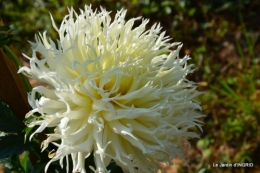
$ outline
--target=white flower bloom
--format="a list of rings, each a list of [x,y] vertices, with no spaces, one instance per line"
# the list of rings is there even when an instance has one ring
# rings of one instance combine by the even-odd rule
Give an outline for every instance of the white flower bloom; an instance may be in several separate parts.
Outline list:
[[[42,144],[43,150],[47,148],[49,143],[53,142],[58,148],[54,153],[49,153],[52,158],[46,168],[53,161],[59,160],[62,165],[62,159],[71,155],[73,162],[73,172],[85,172],[84,160],[94,151],[96,172],[108,172],[106,167],[112,160],[126,172],[156,172],[158,168],[157,161],[167,163],[177,155],[184,157],[183,142],[187,142],[187,138],[199,137],[196,133],[189,130],[195,126],[201,128],[201,122],[197,119],[203,116],[195,111],[201,107],[194,99],[199,93],[193,83],[185,78],[187,74],[193,72],[191,65],[187,65],[188,56],[179,59],[179,53],[182,43],[168,43],[169,39],[163,31],[160,35],[161,28],[159,24],[153,25],[150,30],[144,30],[149,20],[143,20],[139,26],[133,27],[135,21],[141,19],[140,17],[125,21],[126,10],[122,10],[117,13],[113,22],[106,10],[101,8],[100,12],[92,10],[89,5],[78,14],[71,8],[58,29],[53,21],[53,26],[59,34],[59,40],[55,43],[46,37],[46,32],[36,37],[36,43],[31,43],[33,47],[33,54],[30,58],[30,68],[23,67],[18,71],[46,83],[49,87],[38,86],[34,88],[29,96],[29,102],[33,109],[25,117],[33,116],[36,111],[42,115],[37,121],[32,122],[30,126],[41,125],[34,133],[40,133],[47,127],[55,127],[54,133],[48,134],[48,138]],[[36,91],[43,96],[38,100],[35,97]],[[43,58],[38,60],[36,52],[40,53]],[[176,45],[176,50],[170,50]]]

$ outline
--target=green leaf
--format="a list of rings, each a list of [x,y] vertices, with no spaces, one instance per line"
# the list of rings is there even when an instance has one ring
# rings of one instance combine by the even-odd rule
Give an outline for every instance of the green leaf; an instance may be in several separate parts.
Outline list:
[[[24,173],[25,173],[25,171],[22,166],[20,162],[19,156],[17,155],[15,155],[9,158],[11,158],[11,163],[13,166],[13,168],[11,170],[15,172]]]
[[[43,172],[45,167],[47,163],[48,162],[44,163],[39,163],[34,166],[34,167],[31,171],[31,173],[39,173]]]
[[[0,40],[4,40],[4,39],[8,38],[9,35],[4,33],[0,33]]]
[[[25,134],[25,140],[27,140],[30,136],[30,134],[36,130],[37,130],[38,127],[36,126],[32,127],[26,127],[23,131]]]
[[[189,17],[190,16],[193,16],[195,13],[196,12],[196,8],[191,8],[188,12]]]
[[[197,146],[205,150],[206,149],[207,149],[210,143],[210,140],[207,138],[203,139],[201,139],[197,142]]]
[[[9,31],[11,28],[8,26],[0,26],[0,31]]]
[[[206,149],[204,152],[205,157],[210,157],[212,155],[212,151],[210,149]]]
[[[3,158],[12,157],[10,156],[18,155],[25,151],[29,149],[33,146],[34,143],[26,141],[28,142],[24,143],[24,136],[20,135],[7,135],[9,136],[4,136],[0,137],[0,159]]]
[[[4,47],[3,46],[8,44],[11,39],[13,35],[3,34],[5,33],[0,33],[0,47]]]
[[[28,125],[33,122],[35,122],[33,121],[43,120],[43,118],[41,118],[41,114],[37,112],[35,112],[32,116],[28,116],[30,117],[24,119],[24,123],[27,125]]]
[[[17,40],[12,38],[13,36],[13,34],[10,34],[10,29],[12,29],[8,26],[0,26],[0,48],[6,45],[9,45],[14,44],[19,42],[21,42]]]
[[[25,126],[22,121],[19,120],[14,114],[6,103],[0,99],[0,131],[2,131],[8,133],[21,133]]]
[[[17,44],[22,42],[16,39],[12,39],[14,38],[10,39],[8,43],[6,44],[11,45]]]
[[[21,165],[26,172],[28,170],[28,166],[29,154],[31,152],[28,151],[26,152],[25,153],[25,154],[23,158],[22,158],[20,162],[21,162]]]

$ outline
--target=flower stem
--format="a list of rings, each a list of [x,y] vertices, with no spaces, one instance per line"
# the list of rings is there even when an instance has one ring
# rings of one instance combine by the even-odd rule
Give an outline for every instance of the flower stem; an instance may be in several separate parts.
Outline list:
[[[20,69],[18,68],[22,66],[22,65],[19,59],[11,49],[6,45],[5,46],[4,44],[3,49],[8,56],[12,59],[18,69]],[[21,74],[20,75],[22,80],[24,84],[27,91],[27,92],[31,92],[32,88],[27,77],[25,75]]]

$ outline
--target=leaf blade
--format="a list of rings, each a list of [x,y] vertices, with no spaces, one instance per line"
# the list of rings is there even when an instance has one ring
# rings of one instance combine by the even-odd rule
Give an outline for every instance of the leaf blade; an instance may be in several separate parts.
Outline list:
[[[0,99],[0,131],[2,131],[8,133],[21,133],[25,126],[22,121],[21,121],[17,118],[9,107],[5,102]]]
[[[21,135],[9,135],[7,136],[1,136],[0,139],[0,159],[3,158],[12,157],[10,156],[18,155],[25,151],[29,149],[33,146],[34,143],[32,142],[28,142],[24,143],[24,137]]]

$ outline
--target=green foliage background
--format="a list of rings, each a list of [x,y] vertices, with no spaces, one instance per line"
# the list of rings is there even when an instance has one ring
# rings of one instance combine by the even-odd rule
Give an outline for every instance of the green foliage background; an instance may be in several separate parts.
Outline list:
[[[219,173],[242,172],[256,172],[260,171],[260,144],[259,128],[260,118],[260,71],[259,66],[260,44],[259,40],[260,28],[260,23],[259,19],[260,11],[260,2],[256,0],[163,0],[111,0],[104,1],[98,0],[94,1],[88,0],[70,0],[58,1],[50,0],[46,1],[40,0],[16,0],[12,1],[4,0],[0,0],[0,17],[6,25],[9,25],[20,42],[16,46],[17,52],[30,54],[30,46],[27,40],[34,41],[34,33],[46,31],[49,36],[57,39],[57,35],[52,27],[49,13],[51,13],[58,26],[61,22],[69,7],[74,7],[74,9],[84,8],[85,4],[92,4],[93,8],[98,8],[101,6],[112,12],[112,16],[118,10],[124,8],[128,10],[127,19],[134,17],[142,16],[150,19],[150,26],[156,22],[160,22],[163,28],[172,39],[173,42],[183,42],[184,44],[181,55],[189,54],[192,58],[191,63],[195,64],[196,72],[188,77],[198,83],[198,89],[206,93],[199,98],[203,107],[203,111],[207,116],[203,121],[205,122],[204,131],[200,140],[192,140],[192,150],[188,152],[187,159],[190,167],[185,166],[182,162],[177,162],[178,172],[215,172]],[[217,168],[212,166],[213,163],[235,163],[249,162],[254,163],[254,168]]]

